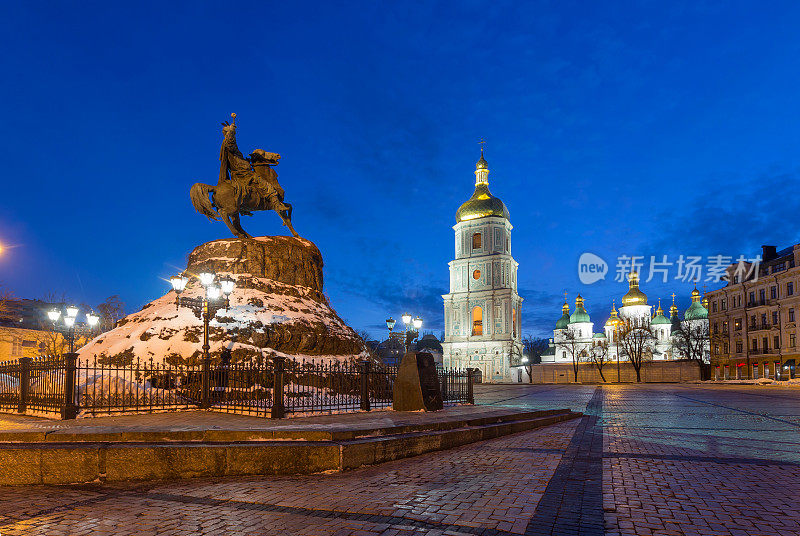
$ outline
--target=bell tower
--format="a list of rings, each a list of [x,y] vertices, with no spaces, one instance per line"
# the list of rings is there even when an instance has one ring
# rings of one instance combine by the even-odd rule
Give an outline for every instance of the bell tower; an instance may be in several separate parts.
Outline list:
[[[471,198],[461,205],[456,214],[455,235],[455,259],[449,263],[450,277],[450,293],[443,295],[445,319],[445,340],[443,344],[444,367],[480,369],[483,382],[504,382],[527,381],[527,373],[522,363],[521,320],[522,299],[517,293],[517,273],[518,265],[511,255],[511,230],[510,215],[504,203],[490,193],[488,181],[489,169],[482,150],[475,171],[475,189]]]

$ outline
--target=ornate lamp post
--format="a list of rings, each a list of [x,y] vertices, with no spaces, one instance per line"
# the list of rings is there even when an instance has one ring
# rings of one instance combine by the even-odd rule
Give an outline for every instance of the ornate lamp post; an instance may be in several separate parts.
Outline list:
[[[76,326],[76,322],[79,312],[79,308],[73,305],[66,306],[64,314],[59,309],[55,308],[47,312],[47,316],[53,324],[54,330],[59,332],[66,336],[69,342],[69,353],[74,354],[74,339],[76,329],[82,329]],[[99,321],[99,316],[89,311],[86,315],[86,324],[90,333],[94,330]],[[61,318],[63,324],[58,324]]]
[[[420,316],[412,317],[411,313],[404,313],[401,317],[405,327],[404,332],[405,348],[405,352],[408,353],[411,343],[419,336],[419,330],[424,322]],[[391,334],[396,322],[392,317],[386,320],[387,327],[390,333]]]
[[[203,320],[203,376],[202,407],[206,408],[210,406],[209,394],[210,372],[210,362],[209,325],[210,321],[220,309],[227,309],[229,305],[229,297],[235,286],[234,280],[228,276],[220,277],[210,272],[198,273],[197,278],[205,290],[204,294],[196,298],[181,296],[190,278],[182,274],[171,277],[170,282],[176,294],[176,309],[182,306],[192,310],[197,317]]]

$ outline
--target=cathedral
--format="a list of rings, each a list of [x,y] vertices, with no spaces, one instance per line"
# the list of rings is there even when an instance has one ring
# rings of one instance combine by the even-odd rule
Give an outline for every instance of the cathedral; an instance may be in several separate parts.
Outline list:
[[[443,344],[443,366],[447,368],[478,368],[483,382],[517,382],[528,381],[527,373],[522,361],[522,346],[520,329],[522,300],[517,291],[517,263],[511,255],[511,225],[509,213],[504,203],[490,193],[488,183],[488,164],[481,149],[481,156],[476,165],[474,194],[456,211],[455,238],[455,259],[449,263],[450,282],[449,293],[444,296],[445,338]]]
[[[669,311],[670,317],[665,317],[660,301],[654,314],[651,306],[647,304],[647,296],[639,289],[639,277],[637,272],[630,272],[628,276],[629,290],[621,299],[622,304],[618,312],[614,304],[602,332],[594,333],[594,325],[585,307],[584,300],[579,294],[576,298],[574,311],[571,315],[566,300],[562,307],[562,315],[556,323],[549,349],[542,357],[542,363],[560,363],[573,361],[572,352],[577,352],[580,361],[589,361],[592,346],[599,344],[608,345],[608,361],[617,361],[620,348],[616,341],[621,326],[627,324],[637,327],[648,327],[653,336],[648,346],[653,360],[671,360],[685,358],[676,343],[675,336],[681,327],[678,309],[674,302],[675,294]],[[708,329],[708,315],[707,304],[695,287],[691,296],[692,303],[684,313],[684,319],[691,326],[696,324]],[[710,344],[704,355],[706,363],[710,357]],[[622,360],[626,360],[624,354]]]

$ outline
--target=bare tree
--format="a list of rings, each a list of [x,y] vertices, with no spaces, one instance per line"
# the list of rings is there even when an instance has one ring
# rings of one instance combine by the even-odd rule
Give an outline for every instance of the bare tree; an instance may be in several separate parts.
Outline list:
[[[528,336],[522,340],[524,350],[524,354],[528,357],[528,362],[525,366],[529,377],[529,381],[532,382],[533,365],[541,362],[541,357],[549,348],[549,340],[545,338],[532,337]]]
[[[704,322],[696,320],[684,320],[680,322],[680,327],[674,339],[679,352],[687,359],[697,362],[703,374],[703,378],[706,379],[707,373],[708,349],[710,348],[711,336],[708,322]],[[726,341],[726,337],[716,333],[714,337],[718,344]]]
[[[589,353],[589,361],[595,365],[604,383],[607,381],[603,372],[603,367],[610,362],[609,353],[609,344],[607,340],[594,341]]]
[[[101,332],[105,332],[114,328],[119,320],[120,320],[125,316],[124,309],[124,304],[118,295],[114,295],[109,297],[97,307],[100,318],[99,328]]]
[[[574,380],[577,384],[578,378],[579,365],[581,358],[581,347],[583,344],[578,339],[574,331],[568,329],[564,331],[562,344],[571,355],[574,375]]]
[[[641,369],[644,362],[648,360],[652,359],[652,343],[654,338],[649,326],[641,326],[633,324],[629,322],[625,322],[621,327],[619,331],[619,341],[623,355],[630,361],[636,373],[637,382],[641,382]]]

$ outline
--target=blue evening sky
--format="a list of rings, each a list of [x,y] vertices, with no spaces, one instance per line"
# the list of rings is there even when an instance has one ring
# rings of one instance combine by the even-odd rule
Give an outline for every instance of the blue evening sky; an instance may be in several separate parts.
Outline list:
[[[798,242],[800,136],[800,2],[466,2],[434,2],[183,2],[27,2],[5,3],[0,18],[0,97],[6,122],[1,142],[3,194],[0,198],[0,284],[22,298],[61,292],[74,301],[94,304],[119,293],[130,313],[168,290],[163,279],[181,269],[194,245],[230,235],[225,227],[193,212],[187,190],[194,181],[216,183],[221,122],[237,112],[239,146],[246,155],[257,147],[283,154],[278,170],[299,233],[317,244],[325,257],[326,290],[335,309],[354,327],[382,337],[385,317],[407,310],[424,316],[425,327],[439,333],[443,322],[441,294],[447,293],[455,211],[472,193],[479,138],[485,138],[491,191],[507,203],[514,227],[511,246],[519,267],[525,334],[548,335],[559,315],[563,292],[582,293],[595,323],[604,323],[612,300],[627,289],[612,277],[589,286],[578,282],[577,259],[586,250],[613,264],[619,255],[756,255],[762,243],[784,247]],[[668,283],[642,283],[652,302],[675,291],[685,309],[692,283],[674,280],[674,267]],[[253,235],[285,234],[275,213],[260,213],[243,223]]]

